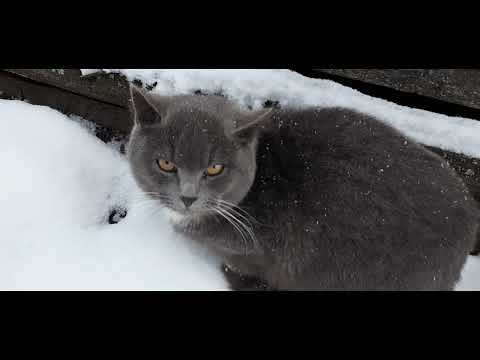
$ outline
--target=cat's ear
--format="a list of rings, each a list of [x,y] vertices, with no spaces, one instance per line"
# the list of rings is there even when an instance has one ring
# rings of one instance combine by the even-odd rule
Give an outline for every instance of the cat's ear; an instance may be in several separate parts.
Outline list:
[[[145,126],[156,124],[162,121],[162,117],[163,112],[155,102],[150,99],[146,91],[130,83],[130,91],[131,109],[133,117],[134,122],[136,125]]]
[[[256,138],[258,134],[267,124],[270,119],[273,112],[274,108],[268,108],[253,113],[248,115],[246,121],[241,122],[244,123],[234,130],[233,133],[234,138],[241,143],[250,143]]]

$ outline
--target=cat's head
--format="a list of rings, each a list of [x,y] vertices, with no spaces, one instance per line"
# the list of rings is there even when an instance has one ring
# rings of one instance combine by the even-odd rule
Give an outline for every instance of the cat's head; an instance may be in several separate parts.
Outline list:
[[[256,171],[256,146],[259,132],[269,119],[270,109],[255,112],[243,110],[224,98],[216,96],[187,95],[166,97],[146,92],[132,85],[131,90],[131,101],[134,124],[128,147],[128,156],[134,177],[142,190],[179,218],[213,214],[215,207],[221,211],[222,207],[236,205],[245,197],[253,183]]]

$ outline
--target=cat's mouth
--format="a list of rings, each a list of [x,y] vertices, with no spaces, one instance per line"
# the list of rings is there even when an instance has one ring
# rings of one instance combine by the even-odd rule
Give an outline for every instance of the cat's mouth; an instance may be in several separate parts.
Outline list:
[[[191,208],[183,209],[174,209],[169,206],[164,207],[165,213],[171,222],[178,223],[186,220],[190,220],[204,216],[212,213],[206,210],[190,209]]]
[[[177,199],[171,197],[163,194],[159,195],[155,194],[157,196],[151,196],[158,201],[160,206],[163,210],[169,220],[174,223],[191,220],[212,214],[213,210],[209,207],[205,206],[205,202],[199,201],[195,204],[185,204],[184,206],[185,201],[181,202],[181,198]]]

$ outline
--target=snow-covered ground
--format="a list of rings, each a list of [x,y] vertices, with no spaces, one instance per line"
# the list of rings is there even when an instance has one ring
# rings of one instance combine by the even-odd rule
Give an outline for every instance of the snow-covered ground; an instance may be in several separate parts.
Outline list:
[[[147,289],[168,290],[226,290],[226,284],[218,268],[218,260],[211,257],[200,248],[173,233],[161,211],[149,206],[132,180],[125,158],[117,151],[119,143],[104,144],[94,136],[95,127],[90,123],[74,117],[69,118],[47,107],[30,105],[21,101],[0,100],[0,123],[4,131],[0,133],[0,159],[2,166],[0,181],[0,289],[135,290]],[[186,93],[201,89],[206,92],[221,92],[245,106],[259,107],[266,100],[278,101],[285,106],[299,106],[312,105],[327,106],[338,105],[354,108],[381,118],[422,143],[480,158],[480,123],[473,120],[449,117],[414,109],[410,109],[370,97],[330,81],[308,79],[287,70],[138,70],[121,70],[131,80],[138,79],[148,84],[158,83],[154,90],[164,94]],[[470,257],[458,290],[480,290],[480,257]],[[112,209],[129,208],[128,216],[116,224],[109,224],[108,219]]]
[[[226,289],[226,285],[217,267],[216,261],[190,243],[174,235],[163,216],[145,203],[131,178],[125,157],[96,138],[89,129],[48,107],[35,106],[19,101],[0,100],[0,123],[4,131],[0,132],[0,162],[2,166],[0,183],[0,289],[91,290],[95,289],[116,290],[205,290]],[[128,216],[117,224],[109,225],[108,218],[112,208],[130,208]]]

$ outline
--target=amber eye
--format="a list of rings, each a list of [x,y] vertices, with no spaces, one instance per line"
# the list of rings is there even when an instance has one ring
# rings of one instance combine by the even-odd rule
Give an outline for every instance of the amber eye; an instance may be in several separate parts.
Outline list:
[[[224,170],[224,166],[219,164],[215,164],[208,167],[206,172],[208,176],[214,176],[218,175]]]
[[[157,160],[158,165],[162,171],[169,172],[175,172],[176,170],[176,168],[174,164],[164,159],[161,159]]]

